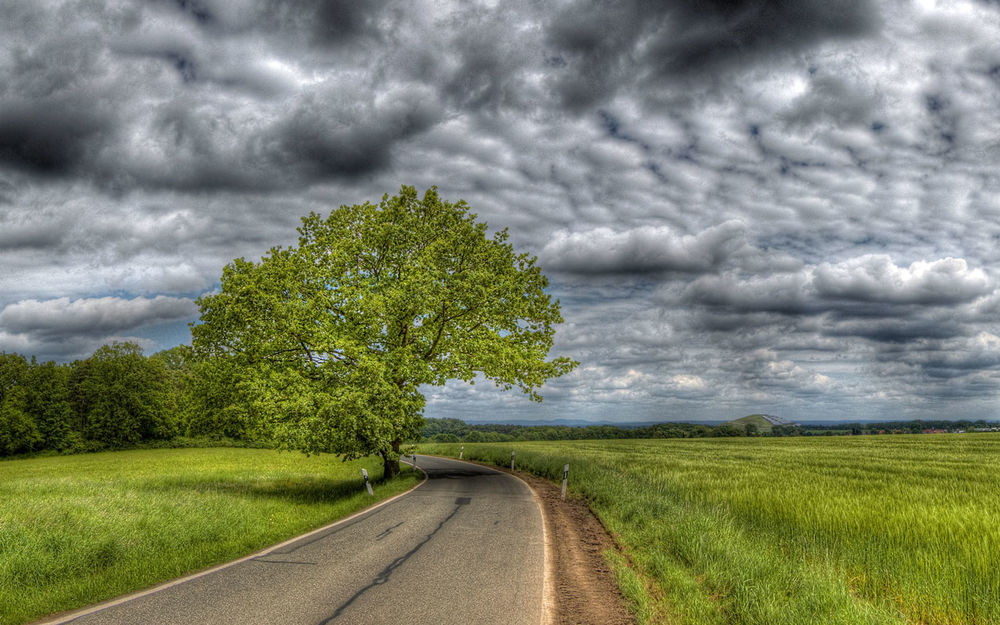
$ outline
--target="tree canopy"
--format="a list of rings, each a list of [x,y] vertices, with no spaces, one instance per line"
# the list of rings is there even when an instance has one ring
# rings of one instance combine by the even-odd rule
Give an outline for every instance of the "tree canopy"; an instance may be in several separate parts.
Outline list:
[[[324,217],[314,213],[302,219],[297,246],[273,248],[257,263],[238,258],[224,268],[220,292],[200,298],[201,322],[192,327],[194,347],[202,356],[233,361],[242,375],[237,383],[251,400],[249,412],[255,427],[284,445],[309,451],[330,451],[350,457],[380,453],[390,474],[398,469],[399,443],[417,435],[422,422],[422,385],[442,385],[453,378],[471,383],[480,375],[505,390],[515,388],[540,401],[538,389],[547,379],[569,372],[577,363],[565,357],[548,359],[556,325],[562,321],[559,304],[544,291],[548,283],[532,255],[515,253],[505,229],[489,236],[486,223],[478,221],[465,202],[443,202],[433,187],[420,198],[414,188],[404,186],[396,197],[384,196],[379,204],[344,205]]]

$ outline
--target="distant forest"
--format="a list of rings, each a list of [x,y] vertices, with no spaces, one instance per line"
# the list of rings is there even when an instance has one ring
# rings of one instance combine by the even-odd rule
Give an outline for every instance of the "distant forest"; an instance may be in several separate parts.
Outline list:
[[[127,342],[103,346],[87,359],[66,364],[40,363],[17,354],[0,353],[0,456],[47,452],[73,453],[142,446],[169,446],[216,444],[267,446],[252,424],[256,423],[254,399],[241,391],[239,372],[225,361],[198,360],[189,346],[181,345],[146,357],[138,345]],[[692,423],[666,422],[642,427],[484,424],[468,423],[458,419],[427,418],[421,433],[423,442],[497,442],[539,440],[724,437],[729,436],[800,436],[934,433],[999,430],[995,422],[934,420],[826,425],[779,425],[765,431],[750,424],[709,425]]]
[[[833,425],[777,425],[767,431],[748,424],[744,426],[728,423],[713,426],[702,424],[667,422],[639,427],[620,427],[608,425],[581,426],[543,425],[477,424],[451,418],[440,419],[428,418],[421,432],[424,442],[499,442],[543,440],[632,439],[761,436],[768,437],[862,435],[928,433],[946,433],[1000,430],[1000,424],[981,420],[973,421],[918,420],[875,423],[849,423]]]
[[[181,345],[146,357],[138,345],[126,342],[103,346],[87,359],[65,364],[50,362],[39,363],[18,354],[0,353],[0,456],[29,453],[49,450],[70,453],[149,445],[176,446],[185,443],[180,437],[206,437],[239,441],[253,441],[245,425],[246,402],[235,396],[236,371],[227,371],[223,363],[197,361],[190,347]]]

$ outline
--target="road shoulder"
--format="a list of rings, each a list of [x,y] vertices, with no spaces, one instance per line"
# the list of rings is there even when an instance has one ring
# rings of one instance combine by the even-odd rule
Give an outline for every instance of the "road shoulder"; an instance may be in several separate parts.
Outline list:
[[[603,555],[607,550],[619,550],[616,544],[584,500],[570,497],[563,499],[559,487],[547,480],[529,473],[469,460],[462,460],[517,476],[533,490],[541,508],[546,532],[546,583],[549,587],[545,595],[545,625],[635,625],[637,621],[615,581],[614,573]]]
[[[571,498],[562,499],[559,487],[545,479],[522,472],[514,472],[534,490],[543,509],[547,536],[550,546],[548,567],[552,573],[554,612],[549,622],[553,625],[634,625],[636,621],[614,579],[614,574],[604,556],[605,551],[617,549],[614,542],[583,500]]]

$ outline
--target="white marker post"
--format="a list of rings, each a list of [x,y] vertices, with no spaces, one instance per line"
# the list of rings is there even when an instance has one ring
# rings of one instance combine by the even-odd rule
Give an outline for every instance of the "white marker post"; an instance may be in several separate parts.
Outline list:
[[[513,450],[511,453],[511,463],[510,467],[513,472],[514,469],[514,465],[515,453]]]
[[[569,464],[565,464],[564,467],[562,484],[561,489],[561,498],[565,499],[567,487]]]
[[[464,450],[464,444],[462,447],[461,445],[459,459],[461,459],[463,458]]]
[[[373,497],[373,492],[366,469],[362,468],[361,470],[364,480],[365,486],[369,495]]]

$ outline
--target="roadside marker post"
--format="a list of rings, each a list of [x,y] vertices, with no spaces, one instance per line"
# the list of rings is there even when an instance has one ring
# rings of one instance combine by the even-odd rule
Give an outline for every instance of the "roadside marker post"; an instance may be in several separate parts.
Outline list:
[[[461,459],[463,458],[464,450],[464,444],[462,447],[461,445],[459,459]]]
[[[563,477],[561,489],[561,498],[565,499],[566,495],[567,487],[569,464],[564,464]]]
[[[510,467],[513,472],[514,468],[515,453],[513,450],[511,453],[511,463]]]
[[[362,468],[361,470],[363,477],[365,486],[369,495],[373,497],[373,492],[366,469]]]

